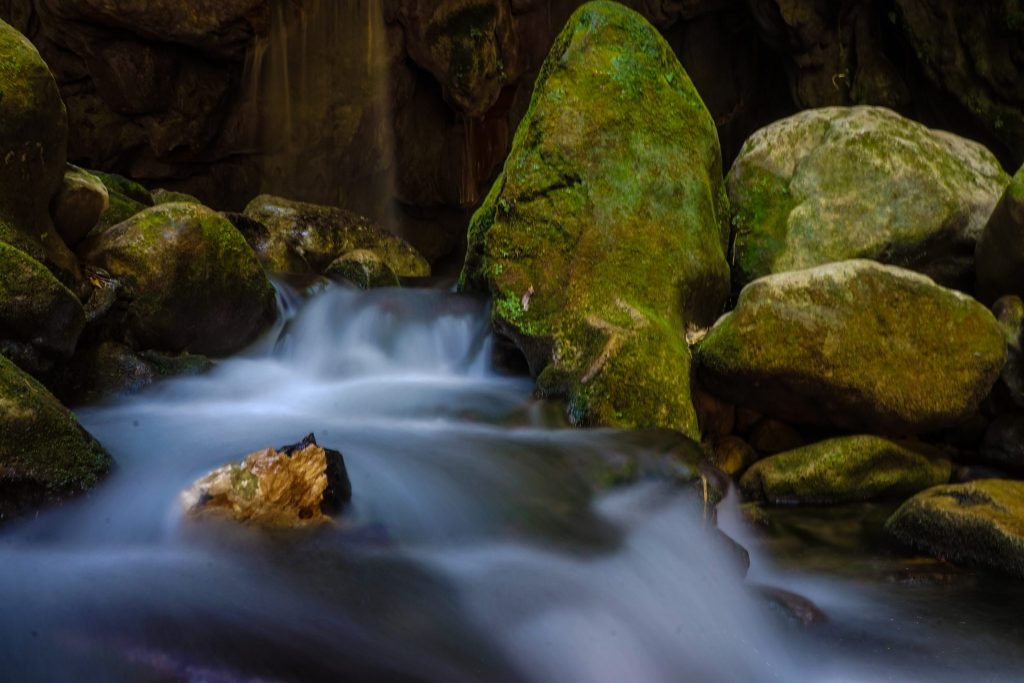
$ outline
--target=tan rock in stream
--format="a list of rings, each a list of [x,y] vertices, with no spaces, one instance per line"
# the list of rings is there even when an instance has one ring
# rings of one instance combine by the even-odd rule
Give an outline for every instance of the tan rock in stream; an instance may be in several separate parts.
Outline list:
[[[181,495],[186,514],[193,517],[220,516],[251,525],[272,528],[294,528],[318,524],[330,521],[328,514],[335,511],[351,498],[351,489],[340,452],[318,446],[311,434],[300,444],[276,450],[269,448],[249,454],[241,463],[234,463],[218,468],[196,482]]]

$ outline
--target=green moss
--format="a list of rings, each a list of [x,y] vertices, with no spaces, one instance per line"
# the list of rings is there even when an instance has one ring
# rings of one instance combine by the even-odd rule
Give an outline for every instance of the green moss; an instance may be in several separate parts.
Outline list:
[[[100,179],[110,194],[116,193],[146,207],[154,205],[153,195],[140,183],[116,174],[97,171],[89,171]]]
[[[842,503],[910,495],[929,487],[947,483],[951,473],[950,461],[924,449],[921,445],[901,444],[874,436],[851,436],[832,439],[773,456],[755,463],[742,478],[741,485],[746,499],[761,499],[773,503]]]

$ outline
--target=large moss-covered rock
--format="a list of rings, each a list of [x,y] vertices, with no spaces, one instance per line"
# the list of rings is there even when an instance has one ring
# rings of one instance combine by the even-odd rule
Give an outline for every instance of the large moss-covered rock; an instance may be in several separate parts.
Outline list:
[[[470,224],[468,253],[460,287],[487,290],[494,297],[493,318],[496,328],[522,349],[543,393],[569,395],[571,416],[579,423],[638,427],[669,426],[693,436],[699,432],[689,392],[690,356],[683,336],[687,324],[708,324],[720,311],[729,287],[725,255],[728,207],[721,178],[720,150],[714,124],[683,67],[658,32],[639,15],[613,2],[590,2],[575,12],[555,43],[538,77],[530,107],[520,126],[504,170]]]
[[[1011,181],[991,215],[978,242],[976,253],[976,266],[979,295],[985,300],[990,301],[1005,295],[1024,296],[1024,168],[1021,168]]]
[[[123,282],[128,298],[127,334],[134,347],[176,352],[185,350],[206,355],[226,354],[246,344],[274,320],[276,308],[274,290],[252,250],[238,231],[219,214],[203,206],[179,203],[155,206],[90,238],[83,254],[87,262],[103,269]]]
[[[737,403],[791,422],[824,424],[852,430],[904,434],[952,426],[970,416],[995,383],[1006,358],[1006,341],[998,323],[987,309],[966,295],[939,286],[921,274],[864,260],[855,260],[761,278],[743,288],[735,310],[713,326],[697,350],[699,376],[705,388]]]
[[[60,188],[65,168],[68,138],[67,114],[52,74],[32,44],[9,25],[0,20],[0,239],[16,246],[38,260],[45,261],[70,280],[78,276],[77,266],[73,256],[54,229],[49,212],[51,200]]]
[[[0,338],[17,340],[28,343],[42,351],[60,356],[70,356],[85,325],[85,315],[81,304],[75,295],[62,284],[41,264],[17,248],[0,241]]]
[[[41,503],[58,501],[89,489],[107,473],[112,463],[109,455],[78,423],[72,413],[62,406],[45,388],[0,355],[0,520],[13,516]]]
[[[745,497],[775,503],[840,503],[909,495],[930,487],[947,483],[951,475],[951,463],[917,445],[898,443],[877,436],[862,435],[835,438],[776,455],[760,461],[749,468],[740,483]]]
[[[995,479],[936,487],[922,492],[902,505],[886,523],[886,529],[904,543],[934,556],[962,564],[992,568],[1024,578],[1024,482]]]
[[[399,277],[421,277],[430,275],[430,266],[422,256],[404,240],[388,232],[364,217],[343,209],[300,202],[262,194],[251,201],[244,211],[245,216],[255,222],[246,233],[246,237],[264,265],[272,272],[321,274],[337,258],[356,249],[365,249],[373,252]]]
[[[802,112],[763,128],[748,139],[730,171],[726,182],[734,213],[734,280],[738,288],[766,274],[800,269],[853,258],[869,258],[921,271],[946,284],[969,285],[975,244],[1008,179],[995,157],[980,145],[945,132],[934,131],[881,107],[833,107]]]

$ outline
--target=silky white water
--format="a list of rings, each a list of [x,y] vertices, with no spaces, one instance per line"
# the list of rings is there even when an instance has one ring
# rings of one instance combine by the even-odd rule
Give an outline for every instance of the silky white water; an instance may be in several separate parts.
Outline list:
[[[548,406],[531,398],[532,381],[493,372],[485,302],[439,291],[382,290],[366,293],[332,287],[305,302],[289,294],[282,324],[253,348],[201,377],[169,380],[144,392],[79,411],[82,422],[115,456],[117,472],[89,497],[0,529],[0,679],[19,683],[39,681],[283,681],[790,682],[1020,680],[1019,588],[994,597],[979,589],[967,596],[954,588],[890,584],[833,573],[777,569],[730,497],[719,506],[719,525],[753,552],[751,575],[746,579],[695,495],[666,483],[646,482],[598,495],[567,462],[645,448],[644,439],[608,430],[583,431],[552,426]],[[182,522],[177,493],[206,471],[254,450],[296,442],[309,432],[344,454],[354,491],[353,507],[334,527],[311,533],[266,533],[220,524]],[[753,583],[770,584],[803,594],[824,610],[830,621],[806,629],[793,624],[761,598]]]

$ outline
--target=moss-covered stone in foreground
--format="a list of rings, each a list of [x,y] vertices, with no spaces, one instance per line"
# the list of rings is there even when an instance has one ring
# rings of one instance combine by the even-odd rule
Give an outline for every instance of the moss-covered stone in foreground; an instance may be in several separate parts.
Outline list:
[[[555,42],[536,82],[530,107],[519,127],[503,171],[471,222],[461,288],[487,291],[493,296],[493,325],[522,349],[544,395],[568,395],[571,415],[577,423],[627,427],[671,427],[696,438],[698,429],[689,389],[690,357],[684,338],[686,324],[709,324],[720,312],[728,290],[728,268],[724,255],[728,233],[728,207],[721,176],[721,158],[715,125],[688,76],[658,32],[639,15],[617,3],[590,2],[575,12]]]
[[[0,241],[0,338],[13,339],[28,343],[45,352],[62,356],[70,356],[85,325],[85,316],[82,305],[74,294],[63,285],[41,264],[17,248]]]
[[[886,524],[886,529],[904,543],[934,556],[961,564],[991,568],[1024,578],[1024,482],[992,479],[962,484],[940,486],[920,493],[901,506]]]
[[[893,442],[877,436],[864,435],[835,438],[776,455],[760,461],[751,466],[741,480],[741,487],[746,498],[778,503],[842,503],[910,495],[927,488],[948,482],[951,474],[951,462],[928,452],[922,446]]]
[[[274,291],[255,255],[240,233],[221,215],[203,206],[184,203],[171,203],[152,207],[97,235],[93,234],[85,245],[84,257],[87,262],[103,269],[124,282],[130,300],[128,310],[129,340],[135,348],[174,352],[187,351],[208,355],[227,354],[248,343],[274,320],[276,312]]]
[[[790,422],[829,425],[853,431],[906,435],[955,425],[974,413],[997,379],[1006,359],[1006,337],[989,310],[964,294],[944,288],[918,273],[862,259],[760,278],[742,290],[735,310],[717,322],[697,349],[698,373],[703,387],[725,399]]]
[[[65,408],[41,385],[0,355],[0,520],[14,516],[40,504],[58,501],[85,491],[93,486],[110,470],[112,463],[110,456],[78,423],[72,413]]]

